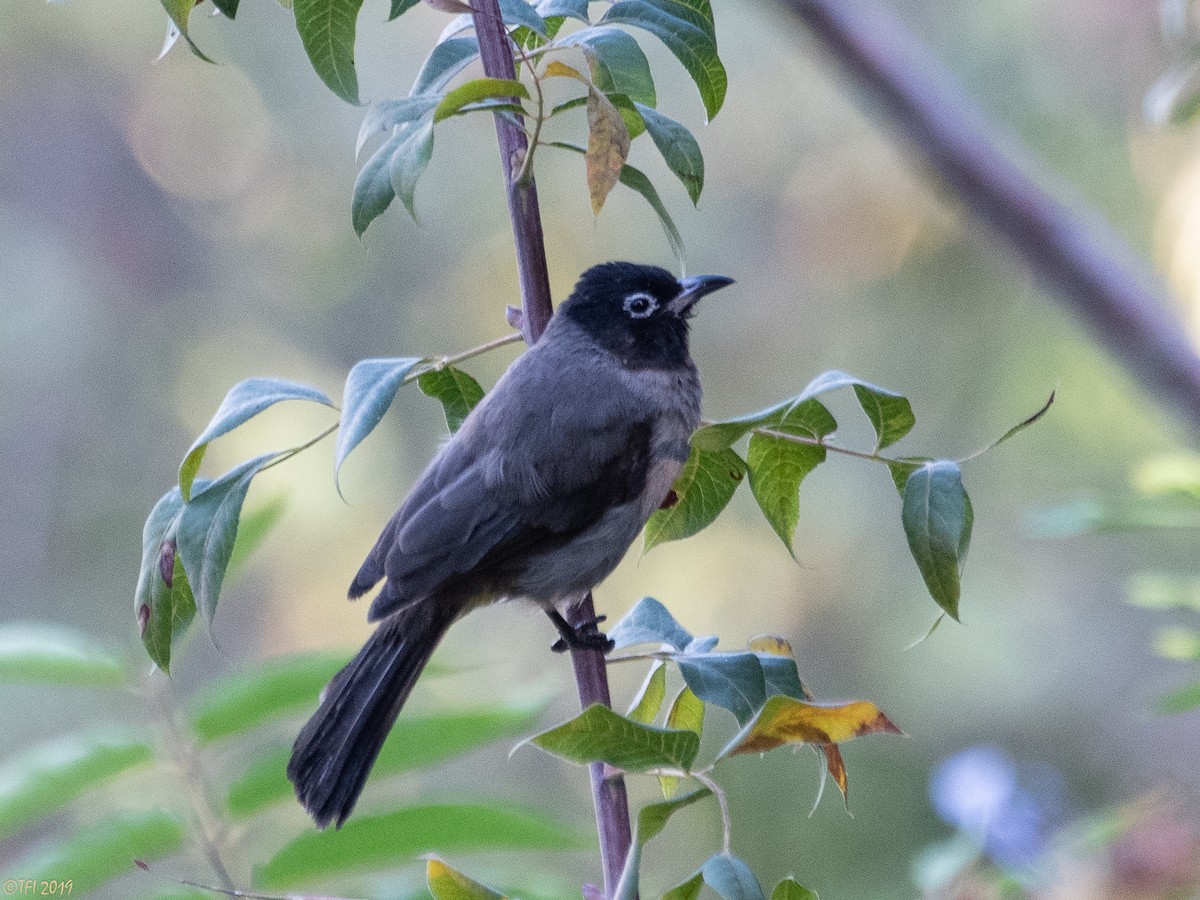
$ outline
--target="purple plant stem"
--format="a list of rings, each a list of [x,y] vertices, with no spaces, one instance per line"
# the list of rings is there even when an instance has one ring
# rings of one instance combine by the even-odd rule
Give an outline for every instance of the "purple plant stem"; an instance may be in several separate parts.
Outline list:
[[[522,300],[521,330],[531,346],[543,332],[553,312],[536,183],[532,180],[519,184],[514,181],[529,146],[524,131],[498,114],[494,117],[515,245]],[[603,764],[589,766],[607,896],[612,897],[632,840],[627,793],[621,777],[606,778]],[[515,70],[510,39],[501,18],[497,0],[475,0],[473,18],[485,74],[493,78],[514,79]],[[594,651],[572,649],[571,656],[582,709],[596,703],[611,704],[604,654]],[[590,592],[567,613],[573,625],[595,616]]]

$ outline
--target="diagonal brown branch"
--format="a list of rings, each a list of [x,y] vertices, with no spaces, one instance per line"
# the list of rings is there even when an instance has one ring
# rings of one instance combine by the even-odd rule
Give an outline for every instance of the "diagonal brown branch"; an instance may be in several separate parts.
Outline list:
[[[1057,290],[1059,297],[1096,331],[1111,352],[1143,386],[1155,393],[1196,431],[1200,433],[1200,359],[1177,318],[1171,312],[1171,301],[1159,279],[1095,211],[1065,205],[1037,185],[1048,179],[1029,175],[1035,167],[1012,139],[999,140],[995,129],[922,48],[917,40],[878,4],[859,0],[780,0],[888,112],[959,200],[1003,237]]]

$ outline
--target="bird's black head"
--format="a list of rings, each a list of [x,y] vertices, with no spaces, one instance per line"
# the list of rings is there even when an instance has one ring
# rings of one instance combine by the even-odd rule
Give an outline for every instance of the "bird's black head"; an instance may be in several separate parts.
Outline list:
[[[706,294],[733,283],[731,278],[712,275],[678,279],[662,268],[625,262],[610,262],[592,267],[583,273],[570,297],[562,304],[559,313],[574,321],[602,346],[616,354],[628,368],[670,368],[684,364],[688,357],[688,322],[697,301]]]

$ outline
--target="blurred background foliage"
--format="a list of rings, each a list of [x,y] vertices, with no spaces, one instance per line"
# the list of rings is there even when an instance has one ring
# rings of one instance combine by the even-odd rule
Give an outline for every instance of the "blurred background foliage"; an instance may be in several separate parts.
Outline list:
[[[899,528],[899,501],[884,469],[839,459],[804,483],[795,565],[743,493],[712,529],[639,559],[636,550],[596,595],[599,608],[617,616],[645,593],[660,597],[694,633],[718,632],[731,647],[764,630],[791,640],[805,680],[821,697],[870,697],[910,736],[848,746],[852,819],[831,796],[808,818],[819,767],[807,754],[728,763],[737,851],[767,884],[793,872],[825,898],[911,898],[929,884],[928,850],[965,833],[987,849],[987,830],[944,795],[955,771],[1053,801],[1041,859],[1067,857],[1048,897],[1169,896],[1183,881],[1137,881],[1166,867],[1195,874],[1198,717],[1155,713],[1155,700],[1195,674],[1152,651],[1168,612],[1125,603],[1131,578],[1194,571],[1194,530],[1034,532],[1029,510],[1085,498],[1116,499],[1130,493],[1130,473],[1154,455],[1190,450],[1194,438],[1159,410],[995,240],[968,221],[814,44],[771,4],[736,0],[717,8],[717,29],[731,84],[726,108],[710,126],[677,62],[648,41],[663,105],[697,130],[709,173],[698,213],[643,141],[629,160],[653,175],[686,240],[691,270],[731,274],[739,285],[704,308],[693,332],[709,417],[733,416],[793,394],[820,370],[838,367],[909,396],[918,414],[916,431],[900,445],[955,457],[983,445],[1059,389],[1055,410],[1042,423],[965,470],[977,517],[958,626],[950,623],[907,653],[936,616]],[[6,8],[0,39],[0,353],[5,415],[0,433],[0,622],[69,623],[142,665],[131,601],[144,517],[230,384],[266,374],[306,381],[334,394],[358,358],[454,352],[505,332],[503,305],[516,301],[516,279],[491,126],[481,119],[447,122],[417,196],[418,225],[393,209],[357,242],[348,222],[359,111],[331,96],[310,69],[287,11],[270,2],[243,3],[236,25],[195,16],[192,34],[222,65],[209,67],[181,49],[154,63],[166,25],[160,5],[142,0],[21,1]],[[1063,195],[1091,203],[1161,269],[1200,340],[1200,135],[1143,124],[1143,93],[1174,62],[1152,5],[1121,0],[979,4],[889,2],[1001,128],[1025,143]],[[329,454],[308,454],[256,481],[249,508],[286,496],[282,522],[225,595],[209,641],[200,627],[178,654],[169,691],[181,698],[210,677],[295,648],[354,647],[368,632],[363,609],[343,602],[348,579],[445,429],[437,405],[409,390],[340,476],[348,506],[334,492]],[[493,607],[455,627],[439,657],[467,671],[420,687],[426,705],[462,697],[557,696],[547,721],[564,719],[574,708],[568,660],[546,652],[552,637],[540,615]],[[613,257],[672,264],[658,224],[638,196],[618,190],[593,221],[578,158],[544,158],[539,174],[553,285],[561,299],[584,267]],[[499,746],[404,782],[406,796],[551,796],[561,815],[586,828],[592,815],[583,773]],[[77,725],[136,717],[137,706],[82,689],[0,687],[0,753],[4,758]],[[357,67],[365,99],[402,95],[445,19],[424,6],[385,28],[386,4],[369,0],[362,13]],[[328,415],[284,405],[211,447],[206,474],[315,433]],[[1149,837],[1050,845],[1052,827],[1125,811],[1157,795],[1173,801],[1134,816]],[[700,808],[663,837],[681,857],[658,886],[673,885],[720,832],[715,810]],[[516,352],[511,347],[465,366],[488,386]],[[40,838],[37,832],[0,842],[0,876]],[[844,414],[846,444],[869,444],[853,414]],[[617,669],[615,691],[628,697],[641,673]],[[1180,853],[1163,863],[1164,833]],[[211,881],[201,859],[186,876]]]

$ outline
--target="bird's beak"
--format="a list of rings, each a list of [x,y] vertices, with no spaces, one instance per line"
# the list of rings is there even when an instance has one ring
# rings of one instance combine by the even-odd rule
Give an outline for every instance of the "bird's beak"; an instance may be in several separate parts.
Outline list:
[[[668,309],[677,315],[684,315],[703,297],[711,293],[734,283],[734,279],[719,275],[701,275],[679,279],[680,291],[677,295],[668,305]]]

